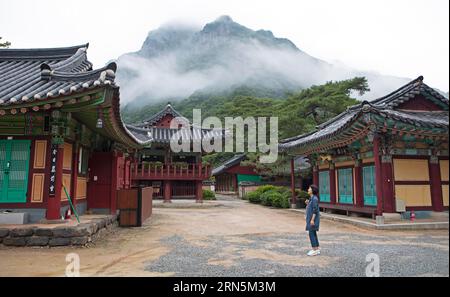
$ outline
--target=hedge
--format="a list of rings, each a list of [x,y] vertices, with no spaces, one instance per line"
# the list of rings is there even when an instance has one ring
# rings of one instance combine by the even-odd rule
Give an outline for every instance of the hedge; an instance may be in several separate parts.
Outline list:
[[[212,191],[207,189],[203,189],[203,200],[216,200],[215,193]]]

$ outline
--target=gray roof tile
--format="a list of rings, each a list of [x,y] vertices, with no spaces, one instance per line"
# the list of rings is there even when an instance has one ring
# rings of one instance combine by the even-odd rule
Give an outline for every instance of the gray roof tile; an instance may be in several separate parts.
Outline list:
[[[93,70],[92,63],[88,61],[86,52],[88,44],[78,46],[61,48],[37,49],[0,49],[0,108],[11,107],[25,103],[68,95],[78,92],[82,92],[86,90],[106,85],[114,85],[116,67],[116,63],[111,63],[102,68]]]

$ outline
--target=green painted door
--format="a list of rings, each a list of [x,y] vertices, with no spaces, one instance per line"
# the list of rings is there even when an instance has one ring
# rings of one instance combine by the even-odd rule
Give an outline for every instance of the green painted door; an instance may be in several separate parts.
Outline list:
[[[363,185],[364,201],[364,205],[372,206],[376,206],[377,204],[376,190],[375,183],[375,166],[366,166],[364,167],[363,168]]]
[[[339,198],[339,203],[350,204],[354,203],[353,202],[353,172],[351,168],[347,168],[343,169],[339,169],[338,172],[338,178]]]
[[[0,140],[0,203],[22,203],[26,202],[26,198],[28,185],[29,159],[30,159],[30,148],[31,140]]]
[[[319,193],[320,201],[323,202],[330,202],[330,184],[329,171],[323,171],[319,172]]]
[[[241,182],[245,181],[252,182],[261,182],[261,177],[258,175],[239,174],[237,174],[237,175],[237,179],[238,185]]]

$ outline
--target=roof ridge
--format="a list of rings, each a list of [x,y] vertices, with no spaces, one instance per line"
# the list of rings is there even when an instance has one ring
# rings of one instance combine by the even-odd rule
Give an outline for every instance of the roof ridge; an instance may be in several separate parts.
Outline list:
[[[10,49],[0,49],[0,59],[3,60],[13,59],[16,60],[20,58],[25,59],[32,59],[37,60],[63,58],[67,58],[73,56],[79,49],[84,48],[88,48],[89,43],[68,47],[46,48],[38,48]]]
[[[371,104],[376,104],[381,101],[390,97],[396,94],[397,93],[399,93],[408,87],[409,87],[412,85],[419,85],[423,83],[424,78],[421,74],[420,76],[406,84],[386,95],[370,101]]]
[[[49,64],[49,67],[55,70],[57,70],[62,72],[71,70],[79,66],[85,61],[87,61],[87,57],[86,48],[81,48],[77,50],[77,52],[68,58],[64,60],[59,61],[58,63],[54,64],[51,67]],[[91,66],[92,68],[92,62],[91,64],[90,62]],[[42,69],[42,64],[41,67]]]
[[[156,113],[149,118],[145,120],[141,121],[143,122],[139,124],[142,125],[150,125],[159,120],[164,116],[168,114],[171,114],[175,116],[176,117],[180,117],[186,119],[183,115],[173,108],[169,101],[166,106],[160,111]]]
[[[46,67],[48,65],[44,63],[41,66],[41,78],[44,80],[49,80],[51,79],[57,81],[61,80],[64,81],[68,80],[73,81],[82,81],[87,79],[96,80],[103,82],[108,80],[112,82],[115,78],[115,73],[117,69],[117,66],[115,62],[111,62],[104,67],[88,71],[75,73],[59,71],[55,70],[53,71]]]

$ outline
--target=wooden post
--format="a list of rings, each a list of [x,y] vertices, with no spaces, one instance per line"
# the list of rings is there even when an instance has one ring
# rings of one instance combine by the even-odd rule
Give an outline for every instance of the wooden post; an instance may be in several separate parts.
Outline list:
[[[313,184],[317,186],[318,188],[319,186],[319,182],[320,184],[319,177],[319,170],[318,166],[313,166]]]
[[[165,182],[164,180],[164,203],[170,203],[171,201],[171,182],[170,180],[166,180]]]
[[[361,164],[361,160],[355,160],[355,164],[354,168],[355,172],[355,203],[357,207],[363,207],[364,205],[363,181],[362,169]]]
[[[337,199],[336,180],[336,172],[334,163],[331,163],[330,166],[329,174],[330,184],[330,204],[337,204]]]
[[[234,193],[238,193],[238,178],[237,174],[233,174],[235,175],[232,175],[233,183],[233,187]]]
[[[394,190],[392,160],[392,156],[388,155],[383,155],[381,158],[381,170],[382,176],[383,198],[383,211],[389,213],[395,213],[396,211],[395,203]]]
[[[196,181],[196,202],[199,203],[203,203],[203,196],[202,181],[200,180],[201,181]]]
[[[300,173],[299,174],[299,179],[298,177],[299,185],[299,190],[301,190],[302,192],[303,188],[303,179]]]
[[[112,153],[112,162],[111,171],[112,169],[111,176],[111,183],[110,204],[110,213],[112,214],[116,214],[117,206],[117,201],[118,179],[118,161],[119,155],[114,150]]]
[[[290,161],[291,169],[291,204],[292,208],[295,208],[296,204],[296,200],[295,183],[295,166],[294,157],[292,157]]]
[[[382,215],[383,211],[383,193],[382,172],[382,168],[380,154],[380,137],[377,133],[374,137],[373,144],[373,152],[375,167],[376,190],[377,200],[377,212],[376,210],[377,215]]]
[[[440,212],[444,211],[443,198],[440,167],[439,160],[437,156],[431,156],[429,162],[429,166],[430,184],[431,190],[432,206],[434,211]]]
[[[47,204],[47,209],[46,218],[49,220],[57,220],[61,218],[60,210],[61,206],[62,181],[63,168],[64,147],[62,143],[55,149],[57,150],[56,155],[56,166],[55,171],[56,169],[55,180],[55,192],[54,196],[49,196]]]
[[[76,196],[77,198],[77,190],[78,172],[79,152],[80,147],[79,147],[78,143],[74,143],[73,147],[72,168],[72,179],[71,181],[72,189],[71,193],[72,203],[75,209],[76,207],[77,201]]]

